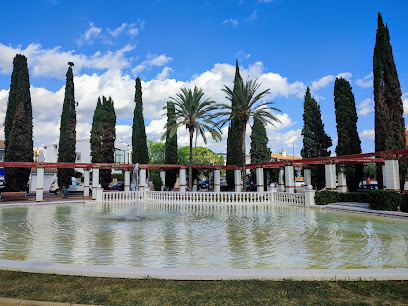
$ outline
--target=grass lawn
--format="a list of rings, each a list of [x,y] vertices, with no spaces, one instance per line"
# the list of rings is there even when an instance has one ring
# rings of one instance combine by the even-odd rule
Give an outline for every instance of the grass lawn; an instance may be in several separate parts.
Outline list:
[[[347,282],[341,281],[336,282],[298,281],[263,281],[259,280],[239,281],[173,281],[153,279],[134,280],[130,279],[118,279],[66,276],[17,272],[0,271],[0,297],[17,298],[32,300],[89,304],[118,305],[243,305],[257,305],[268,304],[287,305],[336,304],[351,305],[408,305],[408,282],[400,281]]]

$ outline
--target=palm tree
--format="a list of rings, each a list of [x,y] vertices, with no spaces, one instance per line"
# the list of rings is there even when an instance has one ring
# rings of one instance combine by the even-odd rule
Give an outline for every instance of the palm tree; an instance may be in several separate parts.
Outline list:
[[[189,169],[189,189],[192,190],[192,151],[194,132],[196,133],[195,146],[196,148],[198,135],[201,136],[205,144],[207,144],[207,138],[204,132],[208,131],[212,137],[213,140],[217,141],[221,140],[221,131],[219,126],[214,120],[217,116],[211,111],[218,109],[216,102],[209,99],[201,100],[204,94],[203,89],[195,87],[193,89],[182,88],[181,93],[177,93],[176,97],[170,97],[175,107],[176,122],[169,126],[166,124],[165,128],[166,130],[162,137],[162,141],[168,134],[171,138],[175,134],[180,126],[184,125],[189,132],[190,144]],[[163,110],[167,110],[167,106],[163,106]]]
[[[245,190],[246,182],[246,162],[245,153],[246,149],[245,144],[246,126],[250,118],[257,118],[265,125],[270,124],[274,126],[275,121],[280,123],[280,120],[271,113],[271,111],[281,112],[280,110],[272,106],[275,102],[260,102],[266,95],[270,93],[270,89],[267,89],[257,94],[256,93],[262,84],[256,81],[247,80],[244,84],[242,80],[238,80],[236,85],[234,81],[234,91],[225,85],[222,90],[227,94],[226,98],[231,101],[234,100],[236,107],[232,108],[232,105],[220,104],[219,107],[226,109],[226,111],[217,113],[220,116],[225,116],[227,117],[218,123],[222,127],[227,122],[234,118],[238,118],[241,126],[242,152],[242,164],[243,170],[242,174],[243,190]]]

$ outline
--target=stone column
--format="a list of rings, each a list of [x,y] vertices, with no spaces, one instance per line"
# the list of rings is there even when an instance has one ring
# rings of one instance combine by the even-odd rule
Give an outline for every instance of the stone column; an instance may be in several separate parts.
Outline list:
[[[197,192],[197,179],[194,179],[193,186],[192,188],[194,189],[191,191],[196,192]]]
[[[221,170],[218,169],[214,170],[214,192],[220,192],[220,171]]]
[[[347,192],[347,188],[346,177],[344,170],[344,167],[340,167],[339,169],[338,176],[338,192],[342,193]]]
[[[43,202],[44,183],[44,168],[37,168],[37,173],[36,192],[36,202]]]
[[[385,165],[382,165],[382,169],[383,181],[383,189],[387,189],[387,186],[386,177],[387,179],[386,174]]]
[[[88,169],[84,169],[84,189],[83,194],[84,198],[89,198],[89,193],[90,181],[89,177],[90,177]]]
[[[161,170],[160,173],[160,177],[162,181],[161,191],[162,190],[163,192],[165,185],[165,180],[166,174],[165,170]]]
[[[139,189],[141,192],[145,191],[146,185],[146,169],[140,169],[139,172]]]
[[[312,185],[311,174],[311,169],[309,168],[305,168],[304,171],[304,185],[305,187],[309,185]]]
[[[336,184],[336,165],[334,164],[326,164],[325,167],[325,176],[326,186],[326,190],[337,191]]]
[[[256,168],[256,170],[257,192],[264,192],[264,177],[263,168],[261,167],[260,167]]]
[[[311,205],[315,205],[315,190],[305,189],[305,207],[310,207]],[[309,186],[311,186],[310,184]]]
[[[242,183],[241,170],[239,169],[235,169],[234,172],[235,191],[236,192],[241,192],[242,190]]]
[[[91,171],[93,172],[92,179],[92,200],[96,200],[97,198],[97,190],[99,183],[99,169],[95,168]]]
[[[386,184],[387,182],[386,189],[389,190],[400,191],[400,186],[399,169],[399,165],[398,160],[385,160],[385,170]]]
[[[288,193],[294,193],[294,171],[293,166],[285,166],[285,191]]]
[[[130,191],[130,170],[125,170],[124,175],[124,191]]]
[[[279,170],[279,174],[278,181],[279,189],[278,187],[279,192],[283,192],[285,191],[284,180],[284,176],[285,172],[284,167],[280,167]]]
[[[180,192],[186,192],[186,169],[184,168],[180,168],[179,172],[180,184]]]

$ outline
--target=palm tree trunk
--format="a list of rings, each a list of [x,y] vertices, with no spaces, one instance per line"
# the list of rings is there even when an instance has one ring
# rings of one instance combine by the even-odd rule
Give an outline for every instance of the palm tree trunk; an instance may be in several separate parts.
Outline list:
[[[193,136],[194,130],[191,129],[189,132],[190,132],[190,148],[189,165],[189,190],[192,191],[192,154]]]
[[[242,140],[242,161],[243,165],[242,179],[242,191],[246,192],[246,156],[245,152],[246,150],[245,141],[246,127],[246,123],[243,123],[242,129],[242,136],[241,134]]]

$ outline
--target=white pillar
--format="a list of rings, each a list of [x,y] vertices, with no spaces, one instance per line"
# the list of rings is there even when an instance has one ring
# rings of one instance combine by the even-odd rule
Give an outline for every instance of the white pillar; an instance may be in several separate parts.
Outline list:
[[[124,175],[124,191],[130,191],[130,170],[125,170]]]
[[[311,205],[315,205],[315,190],[311,190],[305,189],[305,207],[310,207]]]
[[[214,170],[214,192],[220,192],[220,171],[221,170],[218,169]]]
[[[382,169],[383,181],[383,189],[387,189],[386,174],[385,165],[382,165]]]
[[[256,168],[256,170],[257,192],[264,192],[264,179],[263,168],[261,167],[260,167]]]
[[[305,168],[304,171],[304,186],[312,185],[311,174],[311,169],[309,168]]]
[[[145,191],[146,185],[146,169],[140,169],[139,172],[139,190],[141,191]]]
[[[90,184],[89,175],[89,171],[90,170],[86,169],[84,171],[84,189],[83,194],[84,198],[89,198],[89,189],[90,185],[89,182]]]
[[[386,184],[387,182],[386,189],[389,190],[400,191],[399,167],[398,160],[385,160],[385,170]]]
[[[161,170],[160,173],[160,177],[162,181],[162,185],[161,189],[163,192],[163,190],[165,186],[165,182],[166,172],[163,170]]]
[[[284,176],[285,172],[284,167],[280,167],[279,170],[278,184],[278,188],[279,192],[283,192],[285,191],[284,182]]]
[[[99,169],[94,168],[92,171],[93,172],[92,179],[92,200],[96,200],[97,198],[97,190],[99,183]]]
[[[334,164],[326,164],[325,167],[325,176],[326,186],[326,190],[337,191],[336,184],[336,165]]]
[[[180,182],[180,192],[186,192],[186,169],[184,168],[180,168],[179,172]]]
[[[235,169],[234,172],[235,191],[236,192],[241,192],[242,190],[242,183],[241,170],[239,169]]]
[[[284,169],[285,175],[285,191],[288,193],[294,193],[294,171],[293,166],[285,166],[285,171]]]
[[[36,202],[41,202],[43,201],[44,183],[44,168],[37,168],[37,173],[36,192]]]
[[[347,192],[347,188],[346,177],[344,170],[344,167],[340,167],[339,169],[338,176],[338,192],[342,193]]]
[[[192,188],[194,189],[191,191],[196,192],[197,192],[197,179],[194,179],[193,186]]]
[[[96,190],[96,200],[98,203],[102,203],[103,201],[103,188],[99,188],[99,186]]]

